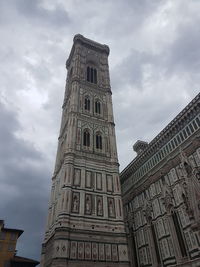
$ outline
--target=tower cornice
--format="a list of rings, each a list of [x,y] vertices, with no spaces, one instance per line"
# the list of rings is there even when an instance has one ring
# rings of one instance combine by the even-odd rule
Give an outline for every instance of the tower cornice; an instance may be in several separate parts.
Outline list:
[[[98,52],[104,53],[108,56],[110,51],[109,47],[107,45],[99,43],[84,37],[84,36],[80,34],[76,34],[78,35],[75,35],[73,40],[73,44],[69,57],[66,62],[66,68],[68,69],[69,66],[71,62],[75,49],[75,45],[78,43],[79,43],[84,46],[94,50]]]

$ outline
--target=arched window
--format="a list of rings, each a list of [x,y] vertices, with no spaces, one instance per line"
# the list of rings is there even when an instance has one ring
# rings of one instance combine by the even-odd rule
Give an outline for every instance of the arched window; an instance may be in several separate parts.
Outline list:
[[[98,149],[102,149],[102,137],[100,133],[97,133],[96,136],[96,148]]]
[[[85,110],[90,111],[90,101],[89,97],[85,97],[84,106]]]
[[[101,114],[101,105],[100,101],[96,100],[98,101],[95,101],[95,113]]]
[[[91,67],[88,66],[87,69],[87,81],[92,83],[97,84],[97,70],[95,68]]]
[[[90,145],[90,134],[88,130],[86,130],[88,129],[84,130],[83,137],[83,145],[89,147]]]

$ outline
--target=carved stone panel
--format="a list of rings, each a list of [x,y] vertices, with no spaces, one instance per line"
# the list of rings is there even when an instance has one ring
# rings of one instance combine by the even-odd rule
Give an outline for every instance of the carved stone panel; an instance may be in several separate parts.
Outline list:
[[[114,198],[112,198],[108,197],[108,216],[111,217],[115,217],[115,209]]]
[[[102,190],[102,174],[100,173],[96,173],[96,186],[97,190]]]
[[[91,258],[91,243],[90,242],[86,242],[85,245],[85,258],[86,260],[90,260]]]
[[[70,258],[72,259],[76,259],[77,257],[77,242],[75,241],[71,241],[70,252]]]
[[[74,169],[74,185],[79,186],[80,186],[81,176],[81,170],[79,169]]]
[[[97,207],[97,216],[103,216],[103,197],[101,196],[97,196],[96,202],[97,204],[96,203]]]
[[[113,177],[110,175],[106,175],[107,186],[107,190],[108,192],[112,192],[113,190]]]
[[[112,244],[112,260],[114,261],[118,261],[118,252],[117,245],[116,244]]]
[[[122,261],[127,261],[128,259],[128,254],[127,245],[126,245],[120,244],[122,245],[118,245],[119,256],[119,260]]]
[[[86,194],[85,197],[85,214],[91,215],[92,213],[92,195],[90,194]]]
[[[80,194],[77,192],[73,192],[72,197],[72,207],[71,208],[72,212],[77,213],[79,213],[80,199]]]
[[[99,260],[104,261],[105,259],[105,253],[104,244],[100,243],[99,244]]]
[[[92,186],[92,172],[90,171],[86,171],[85,180],[85,185],[87,188],[91,188]]]
[[[92,259],[94,260],[98,260],[98,244],[96,243],[92,243]]]
[[[111,261],[111,244],[105,244],[105,251],[106,261]]]
[[[78,242],[78,258],[80,259],[84,259],[84,242]]]

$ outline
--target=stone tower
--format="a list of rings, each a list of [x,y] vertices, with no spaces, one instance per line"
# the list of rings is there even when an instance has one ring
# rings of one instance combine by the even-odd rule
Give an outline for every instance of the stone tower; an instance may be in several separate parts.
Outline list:
[[[129,266],[126,237],[124,226],[121,194],[115,133],[115,126],[113,116],[111,92],[108,63],[109,47],[95,42],[85,38],[81,35],[75,35],[72,49],[66,64],[68,72],[66,84],[61,125],[58,141],[58,146],[55,170],[52,179],[52,188],[49,206],[48,221],[42,251],[41,266],[95,266]]]

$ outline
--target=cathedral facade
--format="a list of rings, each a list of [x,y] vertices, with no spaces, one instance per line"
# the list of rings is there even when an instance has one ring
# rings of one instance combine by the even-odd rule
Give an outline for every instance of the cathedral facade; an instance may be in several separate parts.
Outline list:
[[[168,266],[195,267],[200,266],[200,94],[198,94],[186,108],[153,139],[149,144],[143,141],[137,141],[133,147],[137,154],[136,158],[121,172],[120,177],[122,188],[123,201],[127,235],[128,239],[129,255],[132,267],[150,266],[154,267],[163,266]]]
[[[66,66],[68,71],[64,99],[60,132],[58,140],[58,146],[55,169],[52,179],[52,186],[45,237],[42,248],[41,266],[46,267],[54,266],[58,267],[67,266],[97,266],[107,267],[116,266],[125,267],[129,266],[128,251],[123,212],[119,174],[119,168],[116,145],[115,128],[113,114],[108,62],[109,48],[105,45],[100,44],[85,38],[81,35],[76,35]]]

